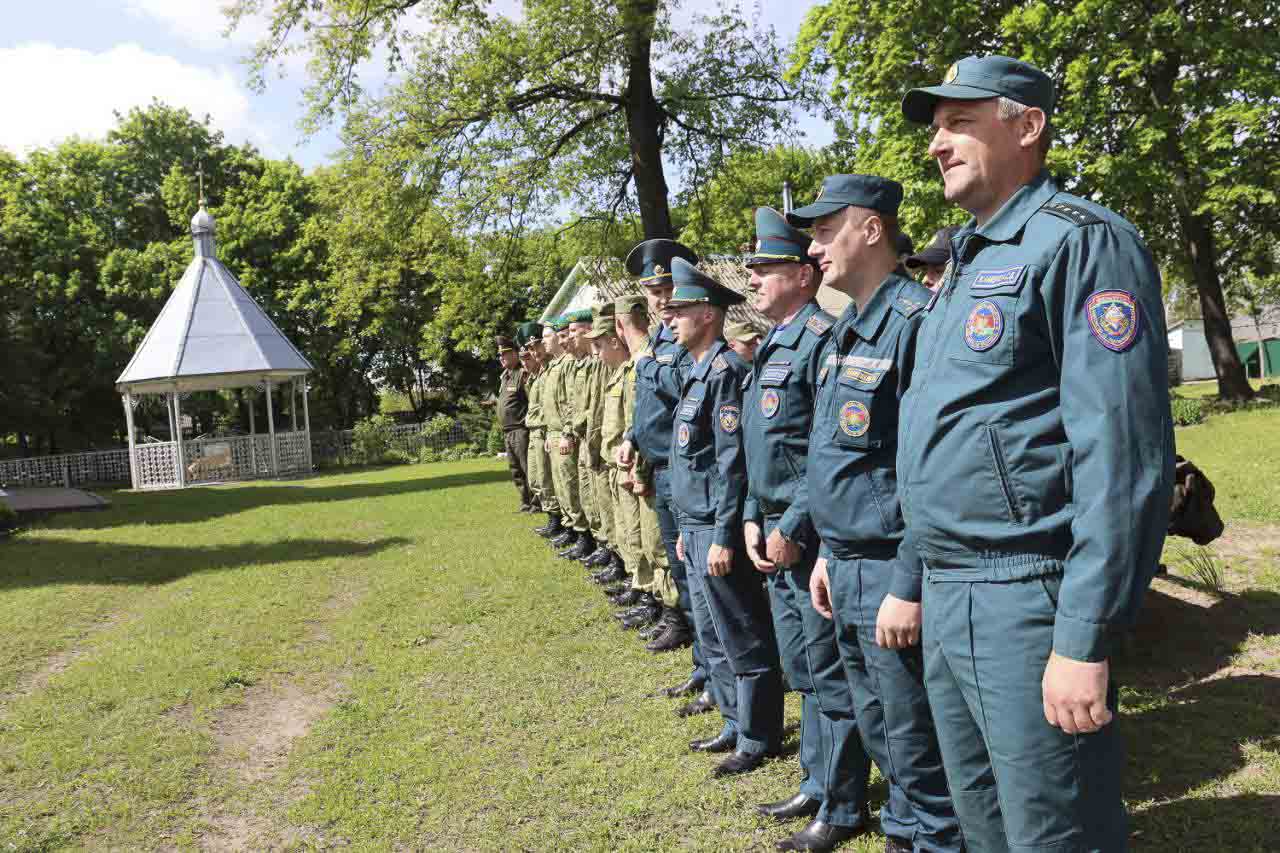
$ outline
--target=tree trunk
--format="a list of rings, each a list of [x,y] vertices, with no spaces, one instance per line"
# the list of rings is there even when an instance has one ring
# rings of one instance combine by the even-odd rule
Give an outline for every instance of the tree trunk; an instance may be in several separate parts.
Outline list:
[[[632,160],[632,169],[645,239],[674,238],[674,231],[668,200],[668,190],[662,161],[661,114],[653,91],[651,61],[651,44],[656,8],[655,0],[633,0],[629,10],[630,30],[627,41],[629,79],[625,98],[628,139]]]
[[[1250,400],[1254,395],[1232,337],[1230,319],[1226,305],[1217,264],[1217,252],[1211,225],[1204,215],[1180,215],[1184,240],[1190,261],[1193,280],[1198,292],[1206,339],[1219,383],[1219,397],[1230,400]]]

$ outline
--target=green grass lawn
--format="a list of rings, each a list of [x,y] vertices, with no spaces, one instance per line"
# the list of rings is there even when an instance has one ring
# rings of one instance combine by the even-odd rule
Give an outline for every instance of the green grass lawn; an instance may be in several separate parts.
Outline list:
[[[290,483],[266,483],[165,494],[115,494],[109,511],[54,516],[0,549],[0,849],[310,849],[550,850],[763,849],[799,826],[772,826],[753,816],[750,804],[794,793],[800,772],[792,755],[740,780],[712,781],[714,758],[689,755],[686,741],[715,731],[712,717],[678,721],[674,702],[647,695],[687,674],[687,653],[651,656],[610,618],[610,610],[579,567],[555,559],[530,529],[541,520],[511,512],[517,500],[502,463],[488,461],[359,471]],[[1156,581],[1147,614],[1117,671],[1124,683],[1136,849],[1273,850],[1280,805],[1280,593],[1277,480],[1280,412],[1217,415],[1203,426],[1178,431],[1179,448],[1211,474],[1232,527],[1222,554],[1228,589],[1219,595],[1198,586],[1170,547],[1171,579]],[[880,851],[884,841],[872,835],[846,849]],[[788,697],[788,722],[797,721],[795,697]]]

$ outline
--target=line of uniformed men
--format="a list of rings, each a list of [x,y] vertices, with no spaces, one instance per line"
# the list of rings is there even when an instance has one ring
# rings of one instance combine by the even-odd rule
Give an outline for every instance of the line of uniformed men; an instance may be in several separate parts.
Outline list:
[[[778,849],[828,850],[868,829],[867,781],[872,760],[889,786],[879,818],[888,851],[1119,851],[1127,845],[1115,684],[1108,665],[1113,637],[1131,621],[1158,558],[1167,523],[1173,465],[1159,280],[1152,257],[1131,225],[1109,209],[1061,191],[1043,168],[1055,96],[1050,78],[1025,62],[991,55],[954,64],[942,85],[908,92],[903,113],[934,128],[929,152],[940,164],[947,199],[974,217],[945,240],[948,259],[927,288],[899,274],[898,182],[867,175],[831,175],[814,203],[785,215],[759,208],[749,266],[755,306],[775,323],[748,364],[723,339],[726,310],[745,298],[696,269],[697,256],[673,240],[646,240],[626,260],[647,296],[625,297],[597,314],[574,314],[542,333],[550,363],[540,368],[531,327],[522,331],[533,372],[528,427],[544,454],[530,454],[534,488],[567,555],[607,562],[615,596],[641,605],[623,617],[692,639],[693,672],[669,694],[703,691],[684,711],[719,710],[723,726],[691,750],[726,754],[714,774],[749,772],[781,747],[783,675],[802,696],[799,793],[756,809],[777,820],[810,819]],[[813,298],[822,283],[852,300],[839,319],[822,312]],[[645,306],[664,319],[650,332]]]

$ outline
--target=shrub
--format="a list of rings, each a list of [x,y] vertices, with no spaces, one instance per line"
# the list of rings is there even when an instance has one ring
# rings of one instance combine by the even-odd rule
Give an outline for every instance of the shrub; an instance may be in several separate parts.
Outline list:
[[[392,447],[384,454],[384,461],[389,463],[398,464],[410,464],[417,461],[416,455],[407,450],[397,447]]]
[[[5,501],[0,501],[0,533],[6,533],[14,529],[18,526],[18,518],[16,513]]]
[[[445,444],[454,425],[454,419],[443,413],[432,417],[422,428],[422,435],[427,445],[438,449]]]
[[[1206,418],[1206,413],[1201,400],[1173,397],[1171,403],[1173,421],[1176,426],[1187,426],[1202,423]]]
[[[356,457],[365,464],[377,464],[383,462],[391,448],[393,434],[394,420],[386,415],[378,414],[357,422],[353,431],[353,443]]]
[[[419,464],[428,464],[435,463],[440,461],[440,454],[430,446],[424,446],[419,449],[417,460]]]

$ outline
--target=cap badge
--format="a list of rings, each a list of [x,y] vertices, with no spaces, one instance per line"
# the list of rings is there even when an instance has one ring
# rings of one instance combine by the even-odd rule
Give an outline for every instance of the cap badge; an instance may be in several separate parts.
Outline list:
[[[768,388],[763,391],[760,400],[760,409],[765,418],[771,418],[776,414],[780,406],[780,398],[779,393],[774,389]]]
[[[1121,352],[1129,348],[1136,338],[1139,327],[1139,315],[1138,306],[1131,294],[1123,291],[1113,290],[1094,293],[1086,302],[1086,312],[1092,334],[1104,347],[1115,352]]]
[[[663,275],[668,271],[659,263],[654,263],[654,275]]]
[[[944,84],[950,84],[958,77],[958,63],[952,63],[945,73],[943,81]]]
[[[998,343],[1003,333],[1004,321],[1003,316],[998,306],[990,300],[982,300],[973,307],[966,321],[964,339],[969,348],[977,352],[983,352],[991,349]]]
[[[870,414],[866,405],[858,401],[847,401],[840,410],[840,426],[843,432],[852,437],[860,437],[868,431],[870,423]]]

